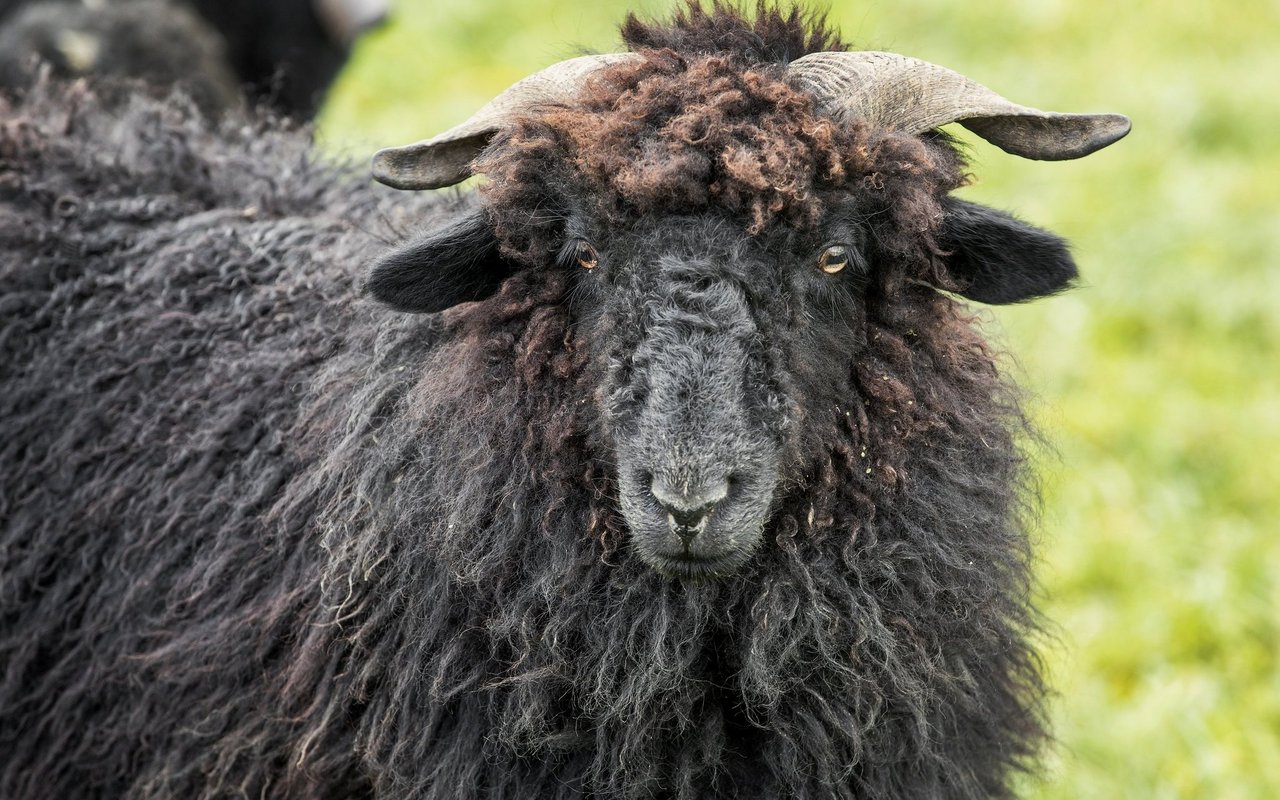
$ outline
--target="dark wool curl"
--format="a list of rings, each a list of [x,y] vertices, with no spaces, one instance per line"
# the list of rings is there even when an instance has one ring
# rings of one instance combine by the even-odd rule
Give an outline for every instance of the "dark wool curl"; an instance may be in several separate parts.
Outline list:
[[[859,124],[837,130],[762,61],[832,44],[795,17],[764,9],[752,23],[718,5],[664,31],[629,22],[626,36],[649,57],[599,77],[582,106],[527,118],[487,152],[485,197],[396,195],[313,159],[305,131],[220,127],[146,98],[109,114],[85,91],[42,87],[0,113],[0,532],[0,797],[559,798],[1008,798],[1046,739],[1030,592],[1023,416],[965,306],[932,288],[946,283],[936,234],[941,194],[962,183],[961,162],[944,139],[914,139]],[[858,185],[871,197],[864,213],[887,267],[869,279],[858,359],[816,366],[829,393],[803,406],[793,472],[774,496],[763,545],[735,575],[699,584],[666,579],[628,552],[591,346],[569,304],[569,276],[546,263],[565,237],[552,198],[599,204],[610,214],[639,214],[660,199],[687,213],[715,209],[749,231],[805,229],[839,190]],[[430,316],[395,313],[358,296],[356,273],[411,223],[429,228],[484,203],[520,267],[491,295]],[[750,31],[769,32],[746,56],[709,56],[699,41],[759,41]],[[558,168],[571,153],[580,179]],[[650,152],[653,170],[633,169]]]
[[[647,22],[630,13],[621,27],[622,39],[631,51],[668,49],[689,55],[728,54],[745,64],[766,63],[787,63],[811,52],[848,50],[849,46],[826,23],[825,14],[796,7],[784,9],[766,0],[758,0],[753,17],[745,14],[734,5],[723,0],[713,0],[709,9],[697,1],[675,9],[671,22]]]
[[[857,187],[866,190],[876,205],[865,210],[883,244],[915,266],[930,264],[930,253],[919,249],[941,217],[939,196],[966,183],[961,158],[945,137],[935,136],[931,142],[862,123],[839,125],[816,111],[812,99],[786,82],[777,64],[745,67],[733,56],[691,56],[666,50],[645,52],[646,60],[610,67],[594,77],[580,104],[525,115],[493,144],[475,166],[492,181],[482,188],[506,253],[530,264],[544,263],[564,236],[557,217],[540,213],[552,197],[572,207],[589,207],[595,216],[612,221],[653,212],[694,213],[712,208],[737,216],[752,236],[777,222],[802,230],[812,228],[827,210],[826,197]],[[573,165],[572,177],[564,175],[564,164]]]

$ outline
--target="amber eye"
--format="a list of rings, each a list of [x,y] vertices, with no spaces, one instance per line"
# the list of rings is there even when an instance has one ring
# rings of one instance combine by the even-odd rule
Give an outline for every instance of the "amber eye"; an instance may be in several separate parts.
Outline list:
[[[583,240],[579,240],[576,245],[575,256],[578,264],[585,269],[590,270],[594,269],[598,263],[598,254],[590,244]]]
[[[850,260],[849,250],[845,246],[835,245],[826,249],[819,258],[818,266],[824,273],[831,274],[838,273],[847,266]]]

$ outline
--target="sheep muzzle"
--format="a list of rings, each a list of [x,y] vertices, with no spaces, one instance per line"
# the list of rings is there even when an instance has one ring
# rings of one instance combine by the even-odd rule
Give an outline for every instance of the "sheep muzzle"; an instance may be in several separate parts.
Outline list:
[[[722,577],[745,563],[760,541],[778,478],[778,423],[766,408],[760,333],[747,295],[731,281],[711,278],[706,264],[670,258],[663,259],[634,333],[636,338],[625,345],[630,351],[630,368],[616,371],[607,382],[611,402],[607,403],[617,452],[620,504],[636,554],[647,564],[665,575],[686,580]]]

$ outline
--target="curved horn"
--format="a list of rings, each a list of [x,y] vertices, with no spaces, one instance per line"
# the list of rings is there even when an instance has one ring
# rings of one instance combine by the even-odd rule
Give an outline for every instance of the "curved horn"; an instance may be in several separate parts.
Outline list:
[[[434,189],[458,183],[471,175],[470,163],[512,114],[539,105],[564,102],[572,98],[582,87],[590,75],[601,68],[641,57],[634,53],[583,56],[560,62],[518,81],[485,105],[464,122],[435,137],[405,146],[380,150],[373,157],[372,171],[375,180],[398,189]]]
[[[910,134],[921,133],[955,121],[1007,152],[1032,160],[1062,160],[1080,158],[1119,140],[1130,131],[1130,119],[1119,114],[1067,114],[1046,112],[1013,103],[985,87],[951,70],[920,60],[890,53],[867,51],[859,52],[820,52],[798,58],[787,69],[826,109],[843,119],[862,117]]]

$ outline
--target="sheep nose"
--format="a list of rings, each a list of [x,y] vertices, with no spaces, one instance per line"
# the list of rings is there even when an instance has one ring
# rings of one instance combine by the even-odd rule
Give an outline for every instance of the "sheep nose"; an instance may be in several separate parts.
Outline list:
[[[696,486],[684,485],[676,487],[656,477],[651,484],[651,491],[658,504],[667,512],[669,529],[687,545],[705,529],[708,518],[728,495],[729,483],[724,479]]]

